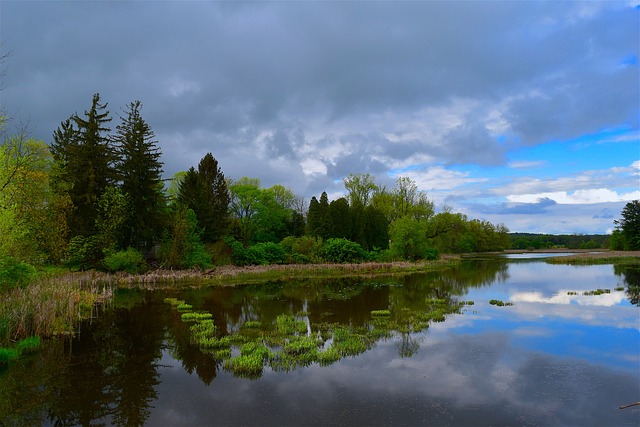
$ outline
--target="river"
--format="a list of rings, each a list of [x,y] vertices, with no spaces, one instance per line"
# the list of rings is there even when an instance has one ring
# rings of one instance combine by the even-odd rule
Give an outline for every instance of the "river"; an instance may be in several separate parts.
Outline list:
[[[165,291],[118,290],[112,306],[100,310],[96,318],[82,325],[73,339],[48,339],[40,352],[0,369],[0,425],[31,425],[265,426],[509,426],[607,426],[640,425],[640,406],[623,409],[617,407],[640,401],[640,311],[638,301],[639,269],[609,265],[573,266],[548,264],[541,258],[515,256],[468,260],[455,269],[400,277],[295,281],[246,286]],[[188,320],[188,313],[200,314],[203,320]]]

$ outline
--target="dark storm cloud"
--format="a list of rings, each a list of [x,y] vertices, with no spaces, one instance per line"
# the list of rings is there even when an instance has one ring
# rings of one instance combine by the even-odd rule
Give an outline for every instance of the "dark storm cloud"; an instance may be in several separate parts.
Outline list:
[[[167,175],[194,165],[208,152],[212,152],[228,176],[257,176],[265,183],[281,183],[301,193],[320,192],[349,173],[368,172],[384,177],[388,169],[410,165],[417,158],[437,164],[476,164],[490,167],[505,163],[505,148],[578,136],[604,127],[624,124],[637,128],[638,65],[627,58],[639,56],[637,14],[627,5],[615,2],[248,2],[31,2],[4,1],[0,5],[2,49],[11,51],[1,102],[9,112],[30,122],[34,136],[48,141],[61,120],[89,108],[92,93],[100,92],[114,116],[135,98],[143,102],[143,115],[155,131],[164,154]],[[324,174],[303,168],[310,161],[324,165]],[[390,133],[401,139],[391,143]],[[497,142],[504,135],[508,144]]]

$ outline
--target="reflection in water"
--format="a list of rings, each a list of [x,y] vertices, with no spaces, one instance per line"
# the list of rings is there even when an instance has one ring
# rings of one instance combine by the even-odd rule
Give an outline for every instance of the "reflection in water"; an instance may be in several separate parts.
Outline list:
[[[79,425],[102,424],[127,425],[480,425],[638,425],[638,412],[617,410],[618,406],[640,400],[638,380],[638,310],[619,297],[612,305],[585,306],[558,300],[561,293],[609,287],[615,297],[625,295],[637,306],[638,270],[598,266],[581,268],[497,259],[465,261],[458,269],[370,281],[344,279],[285,282],[232,288],[194,289],[161,293],[132,290],[119,291],[113,309],[104,311],[72,341],[50,340],[40,353],[0,369],[0,425]],[[199,329],[208,330],[205,323],[183,322],[181,312],[162,301],[172,297],[193,305],[192,311],[211,313],[215,334],[208,338],[229,339],[223,356],[197,343]],[[262,354],[259,375],[247,375],[254,380],[233,377],[237,373],[231,361],[244,353]],[[516,303],[513,307],[494,308],[487,303],[493,297]],[[337,357],[323,361],[319,357],[335,346]],[[340,346],[354,338],[352,353]],[[446,320],[434,323],[438,309]],[[623,280],[626,291],[613,291]],[[459,306],[465,300],[476,304]]]
[[[640,306],[640,267],[636,266],[622,265],[616,265],[614,268],[614,273],[621,277],[623,287],[625,287],[628,300],[633,305]]]

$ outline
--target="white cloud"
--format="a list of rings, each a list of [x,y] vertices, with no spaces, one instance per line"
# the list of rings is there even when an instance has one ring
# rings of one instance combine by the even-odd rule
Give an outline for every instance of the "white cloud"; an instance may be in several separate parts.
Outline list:
[[[542,199],[549,199],[561,204],[588,204],[612,202],[630,201],[640,198],[640,190],[626,193],[621,193],[605,188],[593,189],[577,190],[573,192],[562,191],[514,195],[508,195],[506,200],[516,203],[534,203],[538,202]]]

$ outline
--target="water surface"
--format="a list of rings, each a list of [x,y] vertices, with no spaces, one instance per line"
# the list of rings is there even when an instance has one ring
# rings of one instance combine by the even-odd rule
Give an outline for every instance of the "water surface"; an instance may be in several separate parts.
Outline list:
[[[149,425],[154,426],[235,425],[452,425],[556,425],[640,425],[640,412],[633,408],[619,410],[618,406],[640,401],[640,337],[638,299],[639,271],[608,266],[553,266],[539,259],[491,259],[468,261],[455,270],[404,277],[351,280],[300,281],[231,288],[197,289],[169,292],[119,291],[113,306],[83,326],[74,340],[51,340],[41,353],[0,370],[0,423],[30,425]],[[367,347],[330,363],[266,362],[258,374],[242,376],[193,342],[190,326],[175,308],[163,301],[170,296],[191,304],[196,311],[212,313],[218,337],[244,335],[251,321],[261,326],[253,334],[280,352],[284,341],[274,341],[278,321],[285,315],[305,324],[298,336],[323,338],[318,351],[328,350],[335,338],[330,332],[338,330],[361,336]],[[425,315],[445,305],[449,308],[442,321]],[[241,344],[231,346],[231,357],[239,356]],[[389,310],[389,316],[377,317],[371,313],[376,310]],[[492,299],[514,304],[500,307],[489,304]]]

